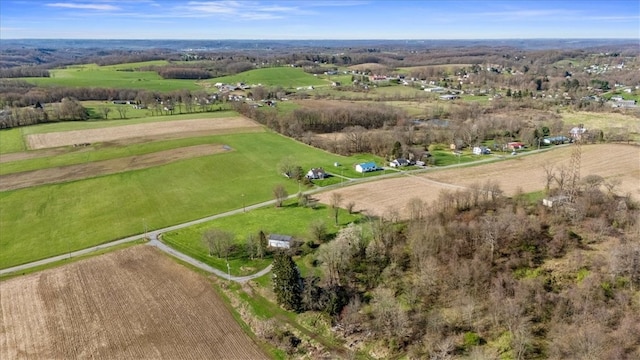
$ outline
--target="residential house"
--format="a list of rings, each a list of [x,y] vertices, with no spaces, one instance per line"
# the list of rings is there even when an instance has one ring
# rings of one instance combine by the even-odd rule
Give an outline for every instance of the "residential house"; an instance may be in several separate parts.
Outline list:
[[[370,172],[378,170],[378,169],[377,165],[373,162],[364,162],[366,163],[361,163],[356,165],[355,167],[355,171],[361,173]]]
[[[507,148],[511,150],[523,149],[524,148],[524,144],[520,142],[511,142],[507,143]]]
[[[543,143],[548,145],[553,144],[563,144],[570,141],[570,139],[564,136],[557,136],[555,137],[551,137],[545,138],[543,139]]]
[[[397,158],[399,159],[393,159],[395,160],[391,161],[389,165],[392,167],[396,167],[407,166],[409,165],[409,161],[407,159],[401,158]]]
[[[322,168],[311,168],[305,176],[309,179],[323,179],[327,177],[327,175],[324,169]]]
[[[270,234],[268,238],[268,247],[289,249],[291,247],[291,243],[293,239],[292,236],[286,235],[274,234]]]
[[[459,96],[454,94],[444,94],[446,95],[441,95],[439,98],[442,100],[454,100],[459,98]]]
[[[478,155],[486,155],[491,154],[491,150],[485,146],[477,146],[472,149],[473,154]]]

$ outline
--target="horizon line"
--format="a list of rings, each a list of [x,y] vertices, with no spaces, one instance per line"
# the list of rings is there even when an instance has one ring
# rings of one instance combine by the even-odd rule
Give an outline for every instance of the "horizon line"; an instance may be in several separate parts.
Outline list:
[[[214,38],[97,38],[48,38],[30,37],[28,38],[0,38],[0,41],[7,40],[76,40],[99,41],[110,41],[114,40],[123,41],[150,41],[154,40],[173,41],[237,41],[241,40],[254,41],[435,41],[449,41],[453,40],[468,41],[497,40],[629,40],[640,41],[640,37],[636,38],[632,37],[565,37],[549,37],[511,38],[351,38],[347,39],[339,38],[302,38],[298,39],[276,38],[222,38],[218,39]]]

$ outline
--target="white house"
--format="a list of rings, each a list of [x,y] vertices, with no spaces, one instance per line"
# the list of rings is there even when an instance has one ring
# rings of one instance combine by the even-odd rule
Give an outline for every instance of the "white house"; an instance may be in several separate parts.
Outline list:
[[[360,163],[355,166],[355,171],[361,173],[375,171],[378,169],[377,165],[373,162],[368,162],[364,163]]]
[[[268,238],[268,245],[269,247],[278,248],[286,248],[286,249],[290,248],[292,239],[292,236],[287,235],[271,234],[270,234]]]
[[[311,168],[306,175],[307,178],[310,179],[322,179],[326,178],[327,175],[324,169],[322,168]]]
[[[389,165],[392,167],[396,167],[407,166],[409,165],[409,161],[407,159],[401,158],[399,158],[392,161],[391,161]]]
[[[477,146],[473,148],[472,152],[476,155],[480,155],[491,154],[491,150],[488,148],[484,146]]]

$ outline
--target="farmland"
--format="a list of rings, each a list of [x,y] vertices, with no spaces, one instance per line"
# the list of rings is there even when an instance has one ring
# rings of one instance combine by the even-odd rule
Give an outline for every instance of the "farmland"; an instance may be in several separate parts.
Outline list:
[[[141,143],[99,147],[94,151],[67,155],[66,164],[90,161],[124,158],[141,153],[151,153],[171,148],[210,144],[224,144],[234,150],[191,158],[152,167],[65,182],[63,178],[58,183],[0,192],[0,226],[4,230],[0,242],[0,267],[7,267],[79,249],[135,234],[143,233],[145,223],[152,230],[240,207],[243,200],[248,205],[272,199],[272,187],[282,182],[291,194],[297,191],[297,183],[284,179],[277,171],[277,163],[290,154],[297,154],[303,168],[318,166],[330,167],[334,162],[351,163],[347,158],[320,151],[273,133],[261,132],[255,133],[251,128],[247,128],[251,132],[203,136],[145,144]],[[24,172],[27,164],[21,169],[21,163],[39,161],[28,166],[33,172],[38,166],[49,167],[48,162],[36,158],[3,163],[3,168],[8,165]],[[83,158],[89,152],[94,155]],[[117,132],[118,127],[108,130]]]
[[[266,68],[247,71],[239,74],[211,79],[207,82],[214,83],[221,82],[235,84],[241,82],[250,85],[280,86],[286,88],[291,88],[307,86],[325,85],[329,85],[328,81],[314,77],[313,75],[306,73],[301,68],[281,67],[275,67],[273,68]]]
[[[241,328],[208,280],[169,259],[151,247],[136,246],[60,267],[3,282],[0,294],[0,358],[96,358],[100,359],[129,358],[179,358],[188,359],[221,358],[268,359],[261,349]]]
[[[47,78],[31,78],[25,79],[29,82],[41,86],[91,87],[96,87],[96,84],[104,88],[127,89],[142,89],[158,91],[168,91],[184,89],[197,90],[202,89],[194,80],[163,79],[155,71],[128,71],[122,70],[145,65],[159,64],[154,62],[149,63],[127,64],[111,66],[98,66],[94,64],[79,65],[70,66],[62,69],[54,69],[50,71],[51,76]]]
[[[527,193],[544,189],[544,173],[543,166],[550,164],[557,169],[569,163],[571,147],[566,147],[543,153],[528,155],[497,162],[469,167],[441,170],[430,170],[424,173],[362,184],[319,194],[318,199],[329,204],[332,192],[340,192],[345,200],[355,202],[357,210],[376,215],[389,215],[395,213],[406,218],[408,214],[407,205],[411,199],[418,198],[429,204],[437,200],[440,192],[444,190],[455,191],[476,184],[482,184],[489,180],[498,182],[501,188],[509,197],[520,191]],[[640,186],[638,182],[640,175],[640,148],[632,145],[607,144],[584,146],[582,150],[581,174],[585,176],[590,174],[599,175],[609,180],[618,179],[622,181],[616,190],[621,194],[629,194],[636,199],[640,199]],[[394,191],[394,189],[403,189],[403,191]]]

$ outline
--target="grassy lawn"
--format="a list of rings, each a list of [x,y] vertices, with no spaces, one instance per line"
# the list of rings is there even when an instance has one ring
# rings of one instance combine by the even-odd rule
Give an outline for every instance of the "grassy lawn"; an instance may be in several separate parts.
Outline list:
[[[332,167],[334,162],[349,163],[356,161],[312,148],[277,134],[264,133],[222,135],[210,137],[211,142],[229,144],[235,151],[190,159],[161,166],[66,183],[0,192],[0,269],[114,240],[143,232],[143,223],[155,229],[242,207],[243,202],[248,205],[273,199],[272,190],[276,184],[284,184],[290,194],[297,192],[298,184],[279,175],[276,169],[279,162],[292,154],[304,169],[312,167]]]
[[[24,78],[25,81],[40,86],[90,87],[96,87],[96,83],[102,88],[129,89],[142,89],[165,92],[182,89],[197,90],[203,89],[193,80],[163,79],[155,71],[122,71],[125,70],[138,68],[141,66],[154,64],[154,62],[147,63],[123,64],[111,66],[99,66],[92,64],[71,66],[63,69],[58,69],[50,70],[50,78]]]
[[[26,150],[26,145],[23,138],[23,128],[14,128],[12,129],[4,129],[0,130],[0,154],[5,154],[14,152],[18,152]]]
[[[266,68],[250,70],[239,74],[211,79],[207,81],[213,84],[218,82],[230,84],[234,84],[242,82],[248,85],[254,85],[261,84],[264,86],[281,86],[285,88],[293,88],[305,86],[311,86],[330,85],[329,81],[315,77],[311,74],[304,72],[301,68],[283,67],[275,67],[273,68]]]
[[[330,236],[334,235],[339,229],[334,223],[332,210],[321,204],[316,208],[300,207],[291,199],[282,208],[268,207],[220,219],[167,233],[163,235],[163,240],[173,247],[197,259],[221,270],[226,271],[226,259],[209,256],[207,247],[201,241],[203,233],[210,228],[221,229],[235,234],[235,242],[240,249],[244,246],[247,238],[251,233],[256,236],[261,229],[267,234],[274,233],[290,235],[299,240],[304,241],[308,240],[309,225],[315,221],[324,221],[327,225],[327,231]],[[244,275],[256,272],[270,263],[270,259],[260,260],[251,260],[245,257],[243,253],[239,252],[228,259],[232,275]],[[339,217],[340,227],[358,219],[360,215],[350,214],[341,209]]]

